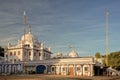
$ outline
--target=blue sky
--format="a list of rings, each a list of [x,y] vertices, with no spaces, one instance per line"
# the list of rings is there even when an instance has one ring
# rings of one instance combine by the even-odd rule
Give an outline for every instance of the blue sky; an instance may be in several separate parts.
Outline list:
[[[18,39],[20,39],[23,33],[23,12],[26,11],[27,19],[27,27],[28,29],[28,24],[30,24],[32,28],[32,33],[36,36],[37,36],[39,41],[45,43],[46,47],[51,47],[53,53],[61,52],[65,55],[71,50],[68,46],[70,45],[78,52],[79,56],[86,56],[90,55],[93,56],[96,52],[100,52],[101,54],[105,54],[105,35],[106,19],[105,12],[107,7],[109,11],[109,52],[118,51],[120,50],[120,36],[119,38],[120,30],[119,32],[120,26],[120,4],[119,6],[120,1],[118,0],[0,0],[0,45],[4,47],[7,46],[7,43],[10,42],[13,44],[17,43]]]

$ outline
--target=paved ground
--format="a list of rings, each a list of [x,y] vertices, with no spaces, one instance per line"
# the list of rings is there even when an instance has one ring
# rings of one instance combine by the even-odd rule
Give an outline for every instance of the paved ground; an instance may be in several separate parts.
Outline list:
[[[42,75],[36,74],[38,75],[16,75],[4,76],[0,76],[0,80],[120,80],[120,76],[109,77],[105,76],[101,76],[87,77],[73,76],[68,76],[54,75]]]

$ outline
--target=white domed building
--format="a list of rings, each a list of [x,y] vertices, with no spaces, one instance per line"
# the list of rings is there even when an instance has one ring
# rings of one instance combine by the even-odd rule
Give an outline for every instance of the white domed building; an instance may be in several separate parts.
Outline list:
[[[51,55],[51,53],[50,48],[45,48],[44,44],[40,42],[38,42],[38,40],[31,32],[31,30],[29,30],[29,32],[21,37],[21,40],[18,40],[18,44],[15,46],[14,46],[9,43],[6,49],[5,57],[5,61],[12,62],[10,63],[15,63],[20,61],[24,61],[24,56],[26,53],[26,58],[25,58],[27,62],[34,61],[38,61],[43,60],[50,59]],[[24,55],[24,51],[26,52]]]
[[[28,73],[32,71],[36,72],[34,73],[42,74],[47,73],[45,74],[64,75],[81,76],[93,76],[94,74],[94,67],[96,63],[94,62],[94,58],[92,57],[79,57],[77,52],[74,50],[73,50],[69,53],[67,57],[64,57],[62,53],[60,51],[57,55],[57,58],[51,58],[52,51],[51,53],[50,48],[45,48],[44,44],[38,41],[38,40],[31,32],[31,30],[29,30],[29,32],[21,37],[21,40],[18,40],[18,42],[16,46],[11,45],[13,44],[8,43],[7,50],[6,48],[5,54],[5,58],[4,58],[6,63],[4,63],[0,64],[0,73],[18,73],[18,71],[24,72],[24,66],[26,66],[26,71]],[[95,73],[99,73],[99,71]],[[98,66],[99,68],[101,67],[99,66]],[[26,65],[25,64],[26,62]]]
[[[42,74],[46,73],[47,74],[67,75],[78,76],[93,76],[95,71],[98,71],[94,69],[95,64],[96,64],[93,57],[79,57],[77,52],[74,50],[73,50],[69,53],[67,57],[64,57],[62,53],[60,51],[57,55],[58,58],[51,58],[51,56],[52,52],[51,52],[50,48],[46,48],[43,43],[39,42],[37,38],[33,35],[30,28],[28,33],[24,34],[21,38],[22,39],[18,40],[17,45],[13,45],[10,43],[8,43],[8,45],[6,49],[5,48],[4,58],[4,62],[0,62],[0,74],[5,73],[15,73],[24,72],[24,71],[28,73],[34,71],[35,73]],[[99,71],[95,73],[99,73],[100,71],[100,69],[98,69],[98,70]],[[101,68],[99,67],[101,66],[97,66],[97,67]]]

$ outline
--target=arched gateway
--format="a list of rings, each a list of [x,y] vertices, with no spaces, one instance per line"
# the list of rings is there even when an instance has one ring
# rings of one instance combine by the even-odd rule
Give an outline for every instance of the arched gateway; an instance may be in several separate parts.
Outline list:
[[[38,65],[36,68],[36,72],[39,74],[43,74],[46,69],[47,68],[43,65]]]

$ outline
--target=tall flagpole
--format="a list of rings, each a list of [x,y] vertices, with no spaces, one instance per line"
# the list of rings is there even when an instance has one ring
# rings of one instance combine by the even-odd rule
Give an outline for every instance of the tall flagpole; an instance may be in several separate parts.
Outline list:
[[[106,8],[106,66],[108,66],[108,10]]]
[[[26,30],[26,12],[24,10],[24,44],[23,49],[24,55],[23,53],[24,59],[23,57],[24,63],[24,69],[23,67],[24,73],[26,73],[26,54],[27,56],[25,46],[25,42],[26,36],[25,38]]]

